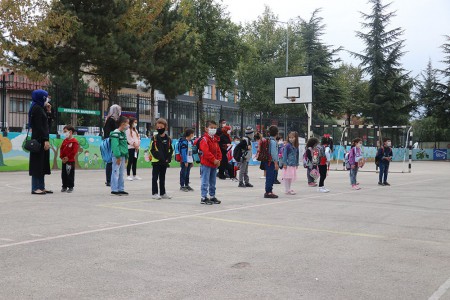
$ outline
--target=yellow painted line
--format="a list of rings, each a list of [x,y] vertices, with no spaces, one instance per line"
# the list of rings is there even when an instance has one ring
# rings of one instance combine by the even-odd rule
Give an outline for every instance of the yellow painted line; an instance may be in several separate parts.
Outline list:
[[[168,212],[159,211],[142,209],[132,208],[123,207],[119,206],[103,205],[97,205],[100,207],[116,209],[122,210],[133,211],[143,212],[150,213],[161,214],[166,215],[179,216],[179,214]]]
[[[284,229],[288,229],[307,232],[313,232],[326,233],[338,235],[351,236],[370,238],[378,239],[395,240],[400,240],[426,243],[443,245],[441,244],[449,244],[450,241],[442,241],[444,242],[416,239],[397,237],[393,237],[381,235],[354,232],[344,231],[339,231],[323,229],[303,227],[291,226],[273,224],[252,222],[239,220],[228,219],[212,217],[200,216],[195,216],[195,218],[211,220],[223,222],[240,224],[247,225],[257,226],[271,228]]]

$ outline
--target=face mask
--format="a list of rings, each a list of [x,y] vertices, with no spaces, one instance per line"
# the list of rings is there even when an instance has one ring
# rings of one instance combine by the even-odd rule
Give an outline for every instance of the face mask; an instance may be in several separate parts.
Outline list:
[[[130,127],[131,126],[127,125],[124,127],[124,130],[128,130]]]
[[[254,133],[247,135],[250,139],[254,139]]]
[[[295,142],[295,138],[291,138],[289,139],[290,143],[294,143]]]
[[[67,139],[70,137],[70,132],[68,131],[63,133],[64,134],[64,138]]]
[[[229,130],[228,129],[227,134],[231,134],[231,130]]]
[[[162,129],[157,129],[158,134],[161,134],[159,135],[164,134],[165,130],[165,128],[160,128]]]
[[[391,147],[391,142],[387,142],[387,146],[390,147]]]
[[[216,129],[208,128],[208,133],[211,137],[215,135],[216,133]]]
[[[135,129],[137,127],[137,123],[134,123],[133,126]]]
[[[359,143],[355,146],[357,146],[357,148],[361,148],[362,144]]]

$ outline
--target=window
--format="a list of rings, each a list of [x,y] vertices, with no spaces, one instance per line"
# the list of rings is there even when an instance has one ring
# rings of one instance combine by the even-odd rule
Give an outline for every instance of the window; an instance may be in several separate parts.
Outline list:
[[[26,113],[29,111],[30,105],[30,101],[26,99],[22,99],[10,97],[10,104],[9,111],[13,113]]]

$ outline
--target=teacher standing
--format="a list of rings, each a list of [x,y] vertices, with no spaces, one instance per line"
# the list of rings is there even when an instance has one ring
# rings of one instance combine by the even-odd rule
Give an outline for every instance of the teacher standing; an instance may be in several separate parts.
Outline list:
[[[49,141],[49,131],[47,114],[44,107],[49,100],[48,92],[44,90],[36,90],[32,92],[32,103],[29,112],[29,126],[32,132],[31,139],[37,140],[40,144],[40,150],[34,153],[30,153],[29,168],[29,174],[32,178],[32,186],[31,193],[37,195],[44,195],[48,193],[53,193],[52,191],[45,188],[45,175],[51,174],[50,167],[50,154],[49,150],[50,146]]]

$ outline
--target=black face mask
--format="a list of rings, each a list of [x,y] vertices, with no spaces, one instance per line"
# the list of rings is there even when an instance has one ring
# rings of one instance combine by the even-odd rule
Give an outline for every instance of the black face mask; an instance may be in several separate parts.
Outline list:
[[[165,128],[161,128],[163,129],[157,129],[158,134],[161,134],[159,135],[164,134],[165,130]]]

